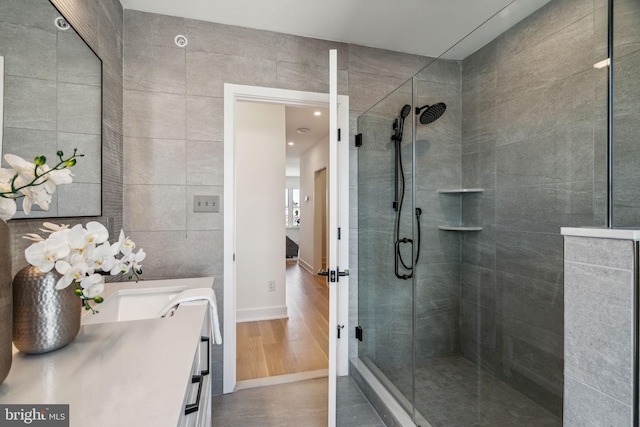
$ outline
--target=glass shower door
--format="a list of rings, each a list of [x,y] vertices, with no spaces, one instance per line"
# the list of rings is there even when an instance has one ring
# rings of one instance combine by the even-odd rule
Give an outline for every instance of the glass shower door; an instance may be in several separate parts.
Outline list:
[[[358,148],[358,224],[359,320],[362,331],[362,340],[358,342],[359,357],[395,396],[411,414],[413,407],[413,377],[412,373],[413,355],[413,282],[412,278],[413,238],[412,214],[413,210],[412,170],[413,162],[413,105],[412,101],[413,85],[411,79],[358,118],[358,132],[362,134],[362,146]]]

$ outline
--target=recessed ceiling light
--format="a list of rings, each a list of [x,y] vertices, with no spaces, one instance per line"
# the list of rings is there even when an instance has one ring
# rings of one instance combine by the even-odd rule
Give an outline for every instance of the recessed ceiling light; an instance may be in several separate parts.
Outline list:
[[[305,133],[309,132],[311,130],[308,128],[299,128],[298,127],[297,132],[302,134]]]
[[[288,142],[289,147],[290,146],[293,146],[294,144],[294,142],[290,142],[292,141]]]
[[[321,116],[322,112],[321,114],[321,111],[315,111],[314,114],[316,116]]]

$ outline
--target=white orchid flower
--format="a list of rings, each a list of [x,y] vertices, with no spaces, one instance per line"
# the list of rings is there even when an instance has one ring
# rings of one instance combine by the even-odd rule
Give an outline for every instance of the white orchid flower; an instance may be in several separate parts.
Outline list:
[[[45,239],[39,235],[32,233],[28,233],[24,235],[23,238],[29,240],[36,242],[41,242],[45,241]]]
[[[44,222],[43,225],[44,228],[39,229],[44,232],[51,233],[59,231],[61,231],[69,229],[69,225],[60,224],[60,225],[55,224],[47,222]]]
[[[132,253],[136,246],[135,242],[127,237],[126,238],[123,230],[121,230],[119,236],[119,241],[112,246],[116,254],[120,253],[125,256],[127,256]]]
[[[135,254],[135,255],[132,261],[132,267],[135,273],[141,272],[142,268],[141,264],[140,263],[146,258],[146,254],[142,248]]]
[[[44,185],[46,186],[48,191],[51,193],[55,192],[57,185],[68,184],[73,181],[72,177],[73,175],[69,169],[52,170],[49,166],[45,164],[38,169],[39,174],[46,174],[47,181]]]
[[[7,163],[15,170],[15,172],[22,176],[30,176],[34,178],[35,164],[28,162],[22,158],[16,155],[10,154],[5,154],[4,158]]]
[[[110,271],[116,263],[116,260],[113,253],[112,254],[111,246],[108,242],[96,247],[92,252],[91,256],[88,257],[89,261],[89,265],[96,270]]]
[[[103,243],[107,241],[109,235],[108,231],[105,226],[100,223],[95,221],[87,222],[86,228],[87,232],[86,231],[85,238],[87,243],[95,245]]]
[[[57,261],[55,264],[56,271],[63,275],[59,280],[56,285],[56,289],[63,289],[67,287],[74,281],[81,281],[87,274],[88,269],[88,265],[84,262],[79,262],[75,264],[70,264],[65,261]]]
[[[52,270],[56,262],[65,257],[69,254],[69,248],[65,241],[57,239],[49,239],[40,242],[34,243],[25,250],[25,258],[30,264],[36,266],[41,272],[47,272]]]
[[[16,174],[16,170],[10,169],[0,168],[0,183],[7,184],[9,184],[13,178]],[[11,190],[9,185],[9,189],[5,190],[3,189],[0,191],[7,191]]]
[[[48,211],[52,198],[51,194],[48,192],[44,186],[39,186],[35,187],[32,187],[30,192],[25,194],[25,200],[30,199],[31,203],[36,204],[46,211]],[[25,208],[25,213],[27,213],[26,210]]]
[[[131,268],[131,264],[128,262],[124,262],[121,260],[117,260],[116,264],[114,266],[110,271],[110,275],[125,274],[129,272]]]
[[[0,197],[0,219],[6,222],[6,221],[10,219],[15,215],[17,208],[15,201],[11,199]]]
[[[88,299],[92,299],[102,294],[104,290],[104,286],[103,277],[99,274],[93,274],[85,277],[80,283],[82,290],[83,296]]]

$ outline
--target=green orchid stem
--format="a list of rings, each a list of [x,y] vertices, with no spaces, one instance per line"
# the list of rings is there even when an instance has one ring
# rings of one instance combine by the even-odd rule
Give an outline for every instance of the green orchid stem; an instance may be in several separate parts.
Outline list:
[[[77,154],[77,149],[74,149],[73,155],[66,160],[62,158],[62,155],[59,155],[60,161],[55,167],[41,174],[38,174],[38,169],[40,166],[36,165],[34,169],[34,179],[29,183],[17,188],[15,186],[15,182],[19,175],[17,173],[11,181],[11,191],[7,192],[0,192],[0,198],[16,199],[24,197],[24,194],[16,195],[17,192],[25,188],[37,185],[40,185],[47,181],[46,179],[40,183],[36,184],[38,180],[53,171],[62,170],[68,167],[67,163],[70,162],[75,164],[74,162],[77,157],[83,157],[85,154]]]
[[[91,310],[94,315],[100,312],[96,310],[90,305],[89,301],[94,301],[98,303],[103,301],[102,297],[90,298],[85,297],[82,292],[82,289],[78,282],[74,281],[75,289],[75,294],[81,298],[81,302],[84,309],[88,311]],[[96,301],[96,298],[100,298],[100,301]]]

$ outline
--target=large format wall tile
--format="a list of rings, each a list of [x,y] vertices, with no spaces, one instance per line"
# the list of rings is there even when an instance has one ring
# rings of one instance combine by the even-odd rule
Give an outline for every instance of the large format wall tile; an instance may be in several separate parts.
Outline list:
[[[516,231],[505,231],[498,229],[496,235],[496,266],[497,270],[513,274],[525,276],[554,283],[562,283],[563,277],[563,240],[561,235],[557,234],[536,233]]]
[[[124,209],[125,215],[128,220],[127,225],[129,231],[153,231],[157,230],[168,231],[186,230],[186,204],[185,187],[178,185],[127,185],[125,189],[125,200]]]
[[[277,33],[249,28],[188,19],[186,25],[189,49],[195,51],[201,51],[233,56],[237,56],[269,61],[275,61],[277,48]]]
[[[633,322],[633,270],[619,270],[569,262],[566,264],[565,301],[566,318],[565,375],[588,385],[622,402],[630,403],[633,399]],[[632,258],[632,252],[628,251],[626,258]]]
[[[186,113],[187,139],[194,141],[223,141],[223,98],[214,97],[192,96],[187,96],[186,101]]]
[[[633,408],[591,387],[585,385],[569,377],[565,379],[566,389],[564,420],[565,425],[576,425],[592,427],[596,427],[600,426],[603,419],[610,425],[615,426],[631,426],[633,417]]]
[[[497,66],[498,74],[497,78],[500,83],[497,87],[497,94],[498,102],[504,102],[510,99],[520,96],[525,92],[532,91],[556,82],[579,72],[592,69],[594,61],[593,54],[593,15],[588,15],[580,20],[562,29],[538,44],[500,61]],[[562,60],[551,61],[539,60],[543,57],[560,58]]]
[[[185,139],[186,134],[185,129],[185,107],[184,96],[179,95],[129,90],[124,91],[124,103],[126,111],[124,118],[124,134],[129,137]]]
[[[542,184],[581,181],[593,181],[594,175],[593,125],[589,124],[582,127],[574,127],[562,129],[555,133],[541,136],[537,135],[521,141],[498,147],[496,163],[498,185],[502,188],[507,187],[526,186]]]
[[[276,87],[276,62],[268,60],[238,56],[232,56],[215,53],[187,50],[187,94],[194,95],[222,97],[224,93],[224,83],[231,83],[270,87]]]
[[[324,68],[329,68],[329,49],[336,49],[338,56],[338,70],[349,70],[349,44],[341,43],[303,37],[285,34],[277,34],[277,58],[278,62],[285,62]]]
[[[56,110],[49,107],[56,104],[57,94],[55,81],[51,81],[19,77],[5,76],[5,82],[4,105],[4,126],[20,128],[46,130],[56,130]]]
[[[185,50],[176,46],[172,47],[139,45],[127,43],[124,48],[127,59],[124,65],[124,88],[128,89],[158,92],[184,94],[186,85],[186,61]]]
[[[158,139],[134,138],[125,137],[124,168],[126,172],[125,179],[126,183],[132,185],[136,184],[157,185],[186,185],[186,145],[184,140]]]
[[[6,23],[0,24],[0,39],[4,54],[7,58],[5,62],[5,75],[50,80],[56,80],[57,76],[56,64],[57,58],[56,34],[52,19],[48,29],[44,30],[23,25],[17,25]],[[12,52],[20,52],[19,56]],[[5,7],[3,3],[3,14]]]
[[[129,9],[124,14],[124,31],[126,44],[131,44],[139,46],[152,46],[175,47],[175,36],[179,34],[186,35],[186,21],[184,18],[141,12]],[[129,60],[125,57],[125,63]]]
[[[497,126],[497,144],[502,145],[523,140],[536,135],[544,135],[549,133],[556,132],[570,124],[572,127],[589,125],[593,121],[594,85],[594,75],[590,70],[582,73],[575,74],[565,79],[535,91],[528,92],[516,98],[498,105]]]
[[[521,22],[504,33],[498,40],[497,49],[499,62],[510,58],[519,52],[523,51],[535,46],[549,38],[559,31],[593,12],[593,0],[565,0],[555,2],[540,9]]]

